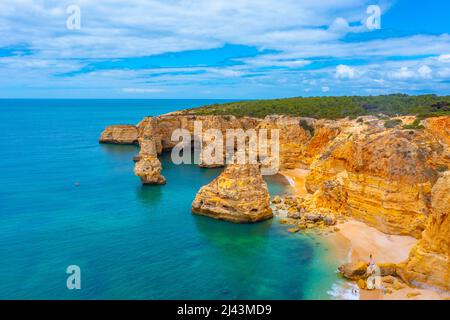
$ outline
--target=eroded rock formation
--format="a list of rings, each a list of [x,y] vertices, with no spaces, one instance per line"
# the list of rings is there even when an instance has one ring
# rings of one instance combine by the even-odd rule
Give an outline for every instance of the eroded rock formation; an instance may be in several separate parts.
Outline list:
[[[309,202],[309,209],[328,208],[353,217],[366,223],[386,233],[411,235],[419,239],[426,224],[430,209],[431,189],[438,176],[435,166],[436,159],[442,159],[442,146],[434,136],[421,130],[386,129],[376,124],[355,126],[343,132],[330,143],[320,156],[311,165],[311,171],[307,178],[306,187],[313,194]]]
[[[238,223],[244,223],[255,222],[268,219],[272,217],[272,211],[270,207],[270,198],[267,186],[261,175],[259,165],[251,165],[229,164],[219,176],[210,183],[200,189],[192,205],[192,211],[197,214],[204,215],[217,219]]]
[[[434,286],[446,291],[450,292],[450,172],[445,172],[433,187],[432,192],[432,211],[431,218],[421,240],[413,249],[402,273],[402,278],[411,284],[422,286]]]
[[[165,182],[157,156],[162,152],[171,150],[179,141],[172,141],[172,132],[177,129],[186,129],[195,138],[194,121],[202,121],[202,130],[215,129],[225,135],[227,129],[280,130],[280,169],[301,168],[310,170],[305,182],[309,194],[298,199],[286,209],[287,219],[295,220],[297,224],[304,219],[307,227],[317,217],[334,217],[338,220],[350,217],[364,222],[388,234],[411,235],[421,240],[411,253],[409,260],[399,268],[402,278],[410,284],[434,286],[449,291],[449,241],[450,237],[449,206],[450,183],[448,169],[450,165],[450,117],[430,118],[421,122],[421,126],[414,127],[415,117],[403,117],[403,124],[410,124],[410,129],[398,124],[393,128],[386,128],[385,121],[373,116],[362,117],[356,120],[343,119],[334,121],[282,116],[269,116],[264,119],[238,118],[231,116],[200,116],[184,113],[176,113],[155,117],[147,117],[136,126],[110,126],[103,132],[100,142],[122,144],[139,143],[141,149],[134,172],[146,183],[160,184]],[[194,213],[234,222],[254,222],[270,218],[272,214],[267,186],[261,176],[258,165],[232,165],[227,166],[222,174],[212,182],[200,189],[192,205]],[[207,167],[214,166],[203,162],[198,165]],[[227,156],[224,148],[223,157]]]
[[[99,140],[100,143],[119,144],[136,144],[138,141],[138,129],[133,125],[115,125],[109,126],[103,131]]]
[[[139,131],[139,140],[140,150],[134,170],[135,174],[140,177],[143,184],[165,184],[166,180],[161,173],[162,169],[162,165],[157,156],[158,154],[162,152],[162,144],[158,129],[153,118],[147,117],[138,125]]]

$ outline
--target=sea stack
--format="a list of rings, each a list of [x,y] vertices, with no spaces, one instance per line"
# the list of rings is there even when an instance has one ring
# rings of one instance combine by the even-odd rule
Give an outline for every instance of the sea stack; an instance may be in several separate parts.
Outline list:
[[[161,144],[161,140],[153,118],[147,117],[138,125],[139,131],[139,141],[140,149],[139,156],[136,158],[136,162],[134,170],[135,174],[140,177],[143,184],[154,184],[159,185],[167,183],[165,177],[161,175],[162,166],[157,156],[161,151],[162,147]]]
[[[192,209],[193,213],[236,223],[252,223],[268,219],[273,216],[270,206],[270,198],[267,186],[260,171],[260,165],[256,164],[229,164],[219,176],[210,183],[200,189],[192,205]]]

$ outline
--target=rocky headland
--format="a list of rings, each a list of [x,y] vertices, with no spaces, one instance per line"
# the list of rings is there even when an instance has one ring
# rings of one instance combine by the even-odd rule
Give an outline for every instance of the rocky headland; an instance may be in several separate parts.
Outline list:
[[[136,126],[113,126],[106,128],[100,139],[101,143],[133,144],[138,143],[141,149],[136,163],[135,172],[145,184],[164,184],[163,169],[157,156],[162,152],[171,150],[178,142],[171,139],[172,132],[176,129],[185,129],[194,135],[194,121],[202,121],[204,131],[208,128],[218,129],[223,132],[227,129],[280,129],[280,169],[284,173],[290,170],[302,170],[304,176],[292,178],[302,182],[298,189],[302,191],[290,196],[273,198],[270,202],[269,194],[258,165],[228,164],[220,176],[200,189],[192,204],[192,212],[232,222],[255,222],[271,218],[272,214],[282,217],[282,222],[290,225],[290,232],[312,229],[326,230],[326,233],[336,233],[347,222],[356,221],[388,236],[408,237],[408,243],[413,243],[402,261],[387,261],[383,273],[393,283],[399,281],[405,285],[429,288],[443,292],[450,292],[450,216],[449,198],[450,190],[450,115],[421,120],[411,116],[387,119],[383,116],[363,116],[353,119],[330,120],[283,116],[269,116],[260,118],[213,115],[197,115],[186,112],[178,112],[152,118],[148,117]],[[351,279],[360,280],[351,274],[352,266],[342,266],[342,274]],[[352,262],[357,265],[362,266],[357,260]]]

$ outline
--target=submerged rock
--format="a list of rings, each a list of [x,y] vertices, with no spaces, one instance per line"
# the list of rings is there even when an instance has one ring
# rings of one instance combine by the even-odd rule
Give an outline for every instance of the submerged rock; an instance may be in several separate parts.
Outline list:
[[[113,125],[109,126],[103,131],[99,140],[100,143],[111,144],[136,144],[138,141],[138,129],[133,125]]]
[[[268,219],[273,216],[270,206],[270,198],[267,186],[261,174],[259,165],[253,164],[229,164],[219,176],[210,183],[200,189],[192,205],[192,209],[193,213],[208,216],[217,219],[238,223],[247,223],[260,221]]]

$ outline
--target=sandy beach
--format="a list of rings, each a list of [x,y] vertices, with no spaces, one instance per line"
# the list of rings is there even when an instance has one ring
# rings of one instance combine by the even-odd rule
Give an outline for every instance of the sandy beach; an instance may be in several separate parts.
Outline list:
[[[371,253],[377,263],[400,263],[407,260],[410,251],[416,244],[418,240],[409,236],[399,236],[386,234],[361,222],[353,220],[350,220],[337,225],[338,231],[327,236],[328,240],[334,249],[335,253],[347,262],[368,261]],[[405,287],[390,294],[384,294],[378,290],[360,290],[360,300],[440,300],[450,298],[448,295],[441,294],[431,290],[422,289],[409,287]],[[305,180],[308,170],[302,169],[294,169],[280,172],[287,179],[297,195],[303,196],[307,194],[305,186]]]
[[[280,174],[284,176],[288,181],[291,186],[297,195],[302,196],[304,196],[308,194],[308,193],[305,186],[306,177],[309,172],[309,170],[305,169],[290,169],[292,170],[288,170],[280,171]]]
[[[371,253],[377,263],[400,263],[404,261],[408,258],[408,254],[417,242],[417,239],[407,236],[403,236],[389,235],[382,232],[359,221],[348,221],[337,226],[339,229],[338,233],[350,241],[350,256],[352,261],[368,261]]]

